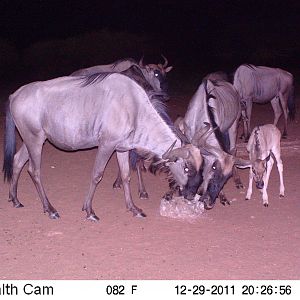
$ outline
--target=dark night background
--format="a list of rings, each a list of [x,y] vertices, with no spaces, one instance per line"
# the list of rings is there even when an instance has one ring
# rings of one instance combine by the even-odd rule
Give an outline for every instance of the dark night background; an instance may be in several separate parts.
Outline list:
[[[30,1],[0,0],[0,80],[37,81],[68,74],[79,68],[93,65],[110,63],[120,58],[131,57],[138,59],[144,54],[146,62],[159,62],[161,53],[168,57],[170,63],[174,66],[173,77],[201,76],[207,72],[218,70],[233,71],[240,63],[251,63],[297,70],[300,50],[300,1],[250,1],[203,0],[195,1],[173,1],[169,0],[151,1],[130,0],[126,1],[76,0],[62,1],[50,0]]]

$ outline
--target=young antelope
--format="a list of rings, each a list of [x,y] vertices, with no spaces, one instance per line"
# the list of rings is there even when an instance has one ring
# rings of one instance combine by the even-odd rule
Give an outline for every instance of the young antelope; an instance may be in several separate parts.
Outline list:
[[[247,145],[247,150],[249,154],[251,165],[249,165],[250,169],[249,176],[249,184],[246,196],[246,200],[250,200],[252,193],[252,184],[254,179],[257,188],[261,190],[262,194],[263,205],[268,208],[268,198],[267,189],[270,175],[273,165],[275,159],[276,159],[280,180],[280,197],[284,197],[285,188],[283,181],[283,165],[280,154],[280,144],[281,134],[277,127],[271,124],[266,124],[268,125],[258,126],[254,128],[251,135]]]

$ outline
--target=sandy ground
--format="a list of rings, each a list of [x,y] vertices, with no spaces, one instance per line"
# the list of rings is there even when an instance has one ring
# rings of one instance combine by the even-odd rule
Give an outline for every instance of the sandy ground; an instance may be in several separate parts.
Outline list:
[[[164,175],[156,176],[145,173],[145,181],[150,200],[140,200],[137,195],[136,174],[132,175],[132,190],[135,203],[147,213],[147,218],[135,218],[126,210],[122,190],[113,190],[112,185],[117,169],[115,155],[110,161],[94,198],[94,208],[101,221],[96,224],[85,220],[85,214],[81,209],[88,186],[96,151],[92,150],[70,153],[62,152],[46,142],[43,153],[42,175],[48,197],[61,216],[60,220],[51,220],[42,211],[42,206],[25,166],[19,182],[19,198],[25,207],[16,210],[8,200],[8,185],[1,182],[0,187],[0,254],[1,260],[0,279],[300,279],[300,200],[300,155],[299,113],[296,122],[289,124],[289,138],[282,143],[282,152],[286,195],[284,199],[279,199],[279,177],[275,166],[272,173],[269,188],[269,207],[265,208],[262,204],[260,193],[254,188],[253,199],[244,201],[246,190],[237,190],[230,179],[225,187],[225,192],[232,202],[230,206],[223,207],[218,201],[215,208],[202,214],[197,221],[191,222],[162,217],[159,212],[160,199],[168,187]],[[252,125],[272,122],[273,116],[271,105],[254,106]],[[178,113],[184,114],[189,97],[178,97],[170,102],[170,111],[173,118]],[[245,144],[239,141],[239,156],[246,157]],[[240,170],[242,181],[247,186],[248,170]],[[3,116],[1,122],[1,143],[0,148],[3,149]],[[1,149],[0,157],[1,161],[4,154]]]

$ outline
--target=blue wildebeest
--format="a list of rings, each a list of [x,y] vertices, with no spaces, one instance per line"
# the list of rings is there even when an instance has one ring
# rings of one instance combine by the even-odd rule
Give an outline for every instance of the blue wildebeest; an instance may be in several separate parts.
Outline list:
[[[203,149],[202,153],[204,157],[204,165],[202,171],[202,176],[199,176],[198,188],[201,183],[202,196],[201,198],[204,203],[206,208],[209,209],[213,207],[218,196],[219,196],[222,204],[229,203],[225,196],[221,191],[225,183],[234,171],[236,187],[242,187],[241,182],[235,170],[234,166],[240,167],[248,162],[236,158],[236,144],[237,128],[241,112],[241,108],[238,94],[233,86],[228,82],[223,81],[215,82],[208,80],[204,80],[190,101],[187,111],[180,126],[188,138],[194,140],[198,133],[203,127],[206,122],[215,130],[212,134],[208,135],[206,139],[202,139],[200,143],[194,144]],[[184,191],[189,194],[188,198],[193,198],[197,190],[194,183],[192,188]]]
[[[270,175],[273,165],[275,159],[276,159],[280,180],[280,197],[284,197],[285,188],[283,181],[283,165],[280,153],[280,145],[281,133],[275,125],[271,124],[265,124],[267,125],[258,126],[254,128],[251,135],[247,145],[247,150],[249,153],[250,160],[250,164],[244,167],[250,167],[249,178],[249,184],[246,196],[246,200],[250,200],[252,193],[252,188],[253,178],[257,188],[262,190],[262,197],[264,206],[267,207],[268,205],[268,198],[267,189]]]
[[[88,192],[83,205],[83,209],[87,214],[87,220],[99,220],[92,207],[92,201],[97,184],[101,181],[105,167],[113,152],[117,151],[117,158],[123,183],[126,206],[135,216],[145,216],[142,210],[135,206],[132,200],[129,183],[130,179],[129,156],[129,151],[133,149],[144,154],[162,159],[168,166],[171,173],[180,186],[185,187],[189,176],[185,170],[186,164],[198,171],[202,162],[202,157],[198,148],[192,145],[181,146],[181,141],[158,112],[160,108],[160,101],[151,100],[143,88],[133,80],[122,74],[115,73],[111,74],[106,73],[84,77],[62,77],[47,81],[31,83],[21,87],[9,97],[6,119],[4,162],[3,166],[4,178],[10,181],[9,199],[16,208],[22,206],[17,196],[17,187],[20,173],[25,163],[29,160],[29,173],[35,185],[43,205],[44,212],[47,212],[50,218],[55,219],[59,217],[58,213],[48,200],[41,179],[41,155],[44,142],[48,139],[51,143],[60,148],[68,151],[98,147]],[[16,126],[23,140],[21,148],[16,153],[16,137],[15,128]]]
[[[137,81],[146,91],[156,92],[156,100],[158,99],[164,102],[169,101],[168,90],[168,85],[166,77],[166,74],[171,71],[173,67],[168,65],[168,61],[165,56],[162,55],[164,62],[163,64],[143,64],[143,58],[141,58],[138,64],[133,58],[121,59],[111,64],[104,65],[100,65],[78,70],[72,73],[71,76],[81,76],[90,75],[103,72],[113,72],[122,73]],[[140,156],[135,152],[131,150],[130,155],[131,167],[137,171],[138,179],[138,191],[140,199],[148,199],[148,194],[143,183],[142,170],[145,169]],[[122,182],[120,171],[113,185],[115,189],[121,188]]]
[[[134,60],[135,59],[129,58],[125,59],[121,59],[111,64],[94,66],[78,70],[72,73],[71,76],[75,76],[90,75],[97,73],[111,72],[115,72],[119,73],[128,70],[131,66],[135,66],[139,67],[144,77],[152,87],[156,91],[167,93],[168,85],[166,78],[166,74],[171,71],[173,67],[168,65],[168,60],[162,55],[164,59],[164,64],[143,64],[143,58],[140,59],[139,63]],[[167,101],[168,99],[167,94],[163,100]]]
[[[285,138],[287,135],[287,122],[288,116],[292,119],[294,119],[295,113],[294,91],[293,82],[293,75],[287,71],[277,68],[249,65],[245,64],[238,67],[234,75],[234,85],[240,95],[242,104],[244,108],[244,135],[246,142],[250,135],[250,124],[252,107],[252,103],[263,103],[270,102],[274,111],[274,124],[276,126],[283,110],[284,118],[284,129],[282,137]]]

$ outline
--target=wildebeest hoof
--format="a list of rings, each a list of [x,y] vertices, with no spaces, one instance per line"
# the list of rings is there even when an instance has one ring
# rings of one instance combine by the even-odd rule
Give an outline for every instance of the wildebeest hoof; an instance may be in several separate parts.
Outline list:
[[[206,202],[204,202],[204,206],[205,210],[209,210],[213,208],[213,206],[209,205],[208,206]]]
[[[146,214],[144,212],[140,212],[136,214],[134,214],[135,217],[139,217],[142,218],[146,217]]]
[[[121,183],[115,182],[113,185],[113,189],[121,189],[122,185]]]
[[[220,202],[223,206],[230,205],[231,205],[230,201],[225,198],[223,199],[221,199]]]
[[[140,209],[135,207],[130,209],[129,209],[133,214],[134,217],[146,217],[146,214]]]
[[[52,219],[59,219],[60,217],[58,213],[59,212],[54,211],[56,212],[52,212],[50,213],[49,211],[49,218]]]
[[[20,203],[15,203],[12,205],[16,208],[20,208],[25,206],[23,204],[19,202]]]
[[[264,203],[264,205],[263,203],[264,207],[268,207],[269,206],[268,203]]]
[[[167,193],[163,196],[163,200],[164,199],[167,201],[171,201],[172,199],[172,194],[171,193]]]
[[[139,194],[139,198],[144,200],[149,198],[148,193],[146,192],[140,192]]]
[[[245,200],[247,201],[251,199],[246,197]]]
[[[86,219],[87,220],[94,222],[98,222],[100,220],[99,217],[94,214],[91,214],[87,216]]]
[[[284,198],[284,194],[280,194],[279,196],[280,198]]]
[[[240,182],[239,182],[235,184],[236,188],[239,189],[244,189],[244,185]]]

